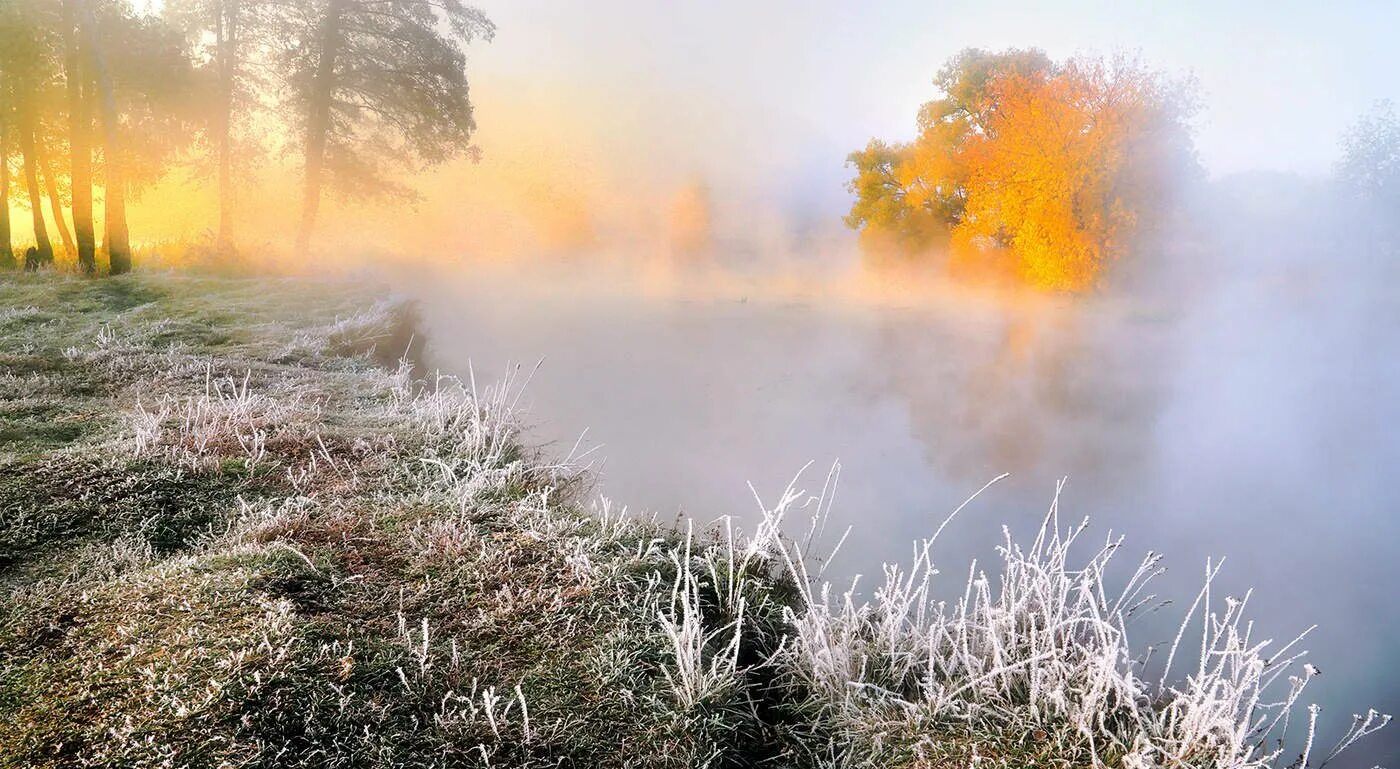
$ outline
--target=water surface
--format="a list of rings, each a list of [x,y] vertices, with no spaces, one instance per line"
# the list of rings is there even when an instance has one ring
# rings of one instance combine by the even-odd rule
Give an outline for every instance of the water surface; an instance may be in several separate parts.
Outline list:
[[[718,291],[702,277],[673,276],[661,287],[575,266],[564,269],[479,268],[418,287],[435,364],[458,374],[473,366],[478,380],[498,378],[511,363],[542,363],[525,396],[536,439],[564,454],[586,430],[585,445],[598,446],[600,490],[630,508],[709,521],[726,513],[752,521],[758,509],[746,482],[771,499],[810,461],[803,486],[819,490],[830,463],[843,466],[830,531],[852,527],[832,574],[875,573],[883,561],[905,559],[913,539],[929,536],[946,514],[994,476],[1011,473],[971,505],[938,545],[949,597],[958,593],[970,559],[991,557],[1003,523],[1028,540],[1051,502],[1057,478],[1069,477],[1060,508],[1069,519],[1091,516],[1095,545],[1111,530],[1127,534],[1125,562],[1154,549],[1168,556],[1157,592],[1180,600],[1148,625],[1172,626],[1198,588],[1207,557],[1228,557],[1219,585],[1236,594],[1253,585],[1253,614],[1263,635],[1284,641],[1317,622],[1307,645],[1323,674],[1308,691],[1324,708],[1328,743],[1356,710],[1400,711],[1396,544],[1400,539],[1400,298],[1389,292],[1315,271],[1223,271],[1182,291],[1069,299],[1011,299],[936,291],[912,298],[816,291],[775,293],[731,281]],[[1334,766],[1364,767],[1400,756],[1400,729],[1390,728]]]

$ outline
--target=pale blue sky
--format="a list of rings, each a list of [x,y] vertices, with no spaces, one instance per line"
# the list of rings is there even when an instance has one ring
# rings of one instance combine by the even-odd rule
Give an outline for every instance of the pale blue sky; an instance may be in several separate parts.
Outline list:
[[[638,151],[665,151],[667,165],[689,165],[709,177],[737,174],[739,165],[817,181],[839,168],[842,155],[871,137],[907,138],[918,105],[932,95],[931,76],[947,58],[963,47],[1038,46],[1058,58],[1078,53],[1136,52],[1150,65],[1173,72],[1195,74],[1203,91],[1197,146],[1207,167],[1215,176],[1254,168],[1324,174],[1335,160],[1339,133],[1380,98],[1400,99],[1400,2],[1107,2],[1099,0],[1030,3],[986,0],[963,4],[922,1],[874,3],[783,0],[660,2],[653,0],[481,0],[480,5],[501,27],[496,41],[473,51],[476,83],[489,91],[494,76],[586,97],[598,120],[616,119],[616,132]],[[745,160],[729,171],[718,167],[737,157]]]
[[[1095,0],[1020,3],[1011,0],[863,2],[830,0],[476,0],[500,28],[495,42],[473,46],[471,66],[484,150],[506,153],[523,113],[559,124],[535,126],[531,133],[553,133],[558,148],[584,147],[669,175],[702,178],[721,192],[764,196],[798,207],[834,208],[842,199],[843,156],[872,137],[909,139],[917,106],[932,96],[931,75],[963,47],[1041,47],[1058,59],[1078,53],[1135,53],[1152,66],[1199,80],[1203,104],[1196,135],[1200,157],[1215,177],[1248,170],[1280,170],[1319,176],[1331,169],[1344,128],[1381,99],[1400,100],[1400,2],[1288,0],[1138,2]]]

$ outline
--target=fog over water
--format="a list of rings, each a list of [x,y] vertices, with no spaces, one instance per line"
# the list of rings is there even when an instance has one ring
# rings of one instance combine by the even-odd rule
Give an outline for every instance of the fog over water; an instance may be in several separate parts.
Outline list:
[[[1259,636],[1285,641],[1317,622],[1306,645],[1323,674],[1307,691],[1322,706],[1328,747],[1355,711],[1400,712],[1400,609],[1395,600],[1400,499],[1400,299],[1396,261],[1362,245],[1342,216],[1299,216],[1315,202],[1305,185],[1287,195],[1254,179],[1247,195],[1217,183],[1229,211],[1199,218],[1195,233],[1140,255],[1143,265],[1094,296],[1075,298],[969,290],[935,278],[871,277],[854,253],[822,255],[807,278],[724,256],[659,273],[622,258],[583,257],[446,270],[406,289],[421,301],[433,365],[493,381],[511,364],[543,362],[526,391],[534,440],[563,455],[587,429],[584,446],[598,446],[599,491],[630,508],[707,522],[727,513],[752,522],[758,510],[746,482],[770,500],[810,461],[801,485],[818,491],[832,461],[842,466],[830,531],[852,530],[829,573],[877,575],[881,562],[907,558],[913,540],[930,535],[945,515],[994,476],[1011,473],[966,509],[937,545],[946,596],[959,594],[972,557],[987,563],[1006,523],[1022,540],[1032,537],[1062,476],[1069,478],[1060,507],[1066,521],[1090,515],[1095,547],[1111,531],[1127,535],[1122,567],[1152,549],[1167,554],[1157,593],[1177,602],[1142,623],[1138,642],[1170,636],[1201,583],[1206,557],[1227,556],[1216,596],[1257,588],[1251,604]],[[1400,756],[1400,729],[1387,729],[1333,765],[1362,768]]]

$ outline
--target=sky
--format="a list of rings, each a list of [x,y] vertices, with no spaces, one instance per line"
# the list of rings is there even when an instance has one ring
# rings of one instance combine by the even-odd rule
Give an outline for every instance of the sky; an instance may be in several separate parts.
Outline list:
[[[468,65],[483,160],[479,165],[457,164],[435,179],[419,180],[430,200],[417,231],[449,234],[463,244],[484,233],[550,230],[555,240],[571,244],[578,220],[607,221],[620,229],[663,218],[670,202],[696,186],[707,191],[719,223],[746,234],[836,231],[850,204],[845,156],[874,138],[894,141],[912,139],[917,108],[936,95],[931,80],[938,69],[962,48],[1040,47],[1059,60],[1075,55],[1133,54],[1150,67],[1198,82],[1201,110],[1195,124],[1199,158],[1216,179],[1246,171],[1283,171],[1317,178],[1332,169],[1343,131],[1382,99],[1400,101],[1399,2],[1234,1],[1116,2],[1101,0],[934,2],[923,0],[859,3],[842,0],[721,0],[678,2],[633,0],[475,0],[499,28],[494,39],[471,44]],[[169,236],[207,226],[195,212]],[[509,239],[496,250],[520,250],[524,245]],[[151,11],[161,0],[134,0]]]
[[[1400,2],[1218,2],[1127,3],[1092,0],[1046,3],[982,1],[964,4],[918,1],[856,3],[827,0],[716,0],[704,3],[658,3],[653,0],[599,0],[563,3],[553,0],[480,1],[500,29],[494,42],[472,47],[471,66],[480,107],[481,143],[488,154],[511,139],[493,131],[493,106],[505,113],[526,104],[539,115],[557,110],[556,127],[571,126],[608,157],[702,179],[721,192],[777,193],[795,204],[840,199],[844,155],[872,138],[911,138],[917,106],[934,96],[931,79],[943,62],[964,47],[1041,47],[1058,59],[1077,54],[1134,53],[1154,68],[1198,79],[1203,97],[1197,136],[1200,157],[1213,177],[1257,169],[1324,175],[1335,161],[1339,137],[1350,123],[1381,99],[1400,100],[1400,52],[1392,34],[1400,25]]]
[[[1169,3],[1084,0],[1033,2],[990,0],[961,4],[908,0],[862,3],[839,0],[721,0],[659,3],[650,0],[477,0],[499,28],[495,41],[472,46],[470,67],[476,88],[492,101],[555,99],[561,108],[581,109],[618,142],[636,142],[639,131],[652,132],[647,144],[680,154],[667,164],[705,166],[712,153],[740,153],[760,171],[775,161],[802,162],[844,152],[873,136],[891,139],[910,135],[917,106],[933,96],[931,78],[944,61],[963,48],[1040,47],[1054,57],[1127,52],[1164,71],[1197,78],[1204,98],[1197,139],[1202,160],[1214,176],[1259,169],[1322,175],[1335,160],[1339,135],[1356,117],[1382,99],[1400,100],[1400,50],[1393,37],[1400,24],[1400,3],[1356,0],[1323,3],[1294,0],[1178,0]],[[163,0],[133,0],[138,8],[159,9]],[[482,131],[490,131],[491,114],[482,111]]]

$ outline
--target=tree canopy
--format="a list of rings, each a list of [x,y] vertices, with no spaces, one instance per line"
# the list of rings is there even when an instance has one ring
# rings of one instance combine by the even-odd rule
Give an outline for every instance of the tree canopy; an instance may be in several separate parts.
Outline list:
[[[292,125],[305,145],[305,194],[298,250],[304,252],[313,231],[323,183],[355,196],[408,195],[412,191],[395,181],[396,174],[435,165],[459,154],[475,152],[469,139],[476,128],[466,75],[465,46],[475,38],[493,36],[495,27],[483,13],[457,0],[322,0],[309,3],[288,3],[282,7],[283,26],[298,32],[286,38],[282,53]]]
[[[1400,122],[1393,104],[1384,101],[1353,125],[1344,136],[1342,148],[1343,154],[1338,170],[1339,181],[1352,191],[1370,199],[1400,205]]]
[[[1167,198],[1175,171],[1192,161],[1186,121],[1192,109],[1182,86],[1127,60],[1075,59],[1059,65],[1037,50],[1011,50],[999,53],[970,49],[953,58],[934,79],[942,96],[923,105],[918,114],[918,137],[910,143],[892,144],[876,140],[847,158],[856,173],[848,188],[856,197],[846,221],[873,242],[921,254],[940,242],[949,245],[952,260],[987,260],[1042,288],[1077,291],[1094,286],[1108,262],[1125,252]]]

